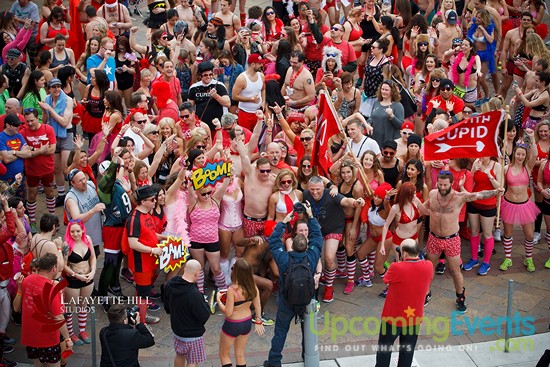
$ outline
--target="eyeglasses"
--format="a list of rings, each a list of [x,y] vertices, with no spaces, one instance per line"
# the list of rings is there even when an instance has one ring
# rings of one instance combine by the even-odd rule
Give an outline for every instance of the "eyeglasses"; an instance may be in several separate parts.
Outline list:
[[[330,53],[326,54],[326,56],[332,58],[336,58],[337,56],[337,54],[333,53]]]
[[[201,196],[205,197],[211,195],[212,193],[212,191],[208,191],[208,192],[201,193]]]
[[[342,29],[340,27],[334,26],[331,28],[331,30],[336,31],[342,31]]]
[[[283,185],[286,185],[284,184],[289,185],[293,183],[293,181],[291,180],[282,180],[279,182]]]
[[[449,86],[446,86],[444,87],[440,90],[447,91],[452,91],[453,89],[453,88]]]
[[[440,170],[439,174],[442,175],[451,175],[451,172],[447,170]]]
[[[264,14],[268,15],[272,15],[276,13],[273,11],[269,11]]]
[[[270,173],[271,171],[271,169],[259,169],[259,172],[262,173]]]
[[[135,120],[134,122],[138,124],[144,124],[148,121],[146,120]]]
[[[419,41],[418,46],[428,46],[428,42],[420,42]]]
[[[413,132],[408,132],[402,131],[401,133],[404,135],[408,135],[409,136],[413,134]]]
[[[213,75],[213,73],[204,73],[200,76],[205,77],[212,77]]]
[[[306,137],[300,137],[300,140],[301,142],[310,141],[314,138],[309,136],[308,136]]]
[[[184,115],[180,115],[180,117],[186,119],[190,117],[190,115],[188,114]]]
[[[204,150],[206,149],[206,145],[197,145],[195,149],[199,149]]]
[[[303,164],[302,163],[302,168],[307,168],[307,169],[311,168],[311,165]]]
[[[441,78],[432,78],[431,81],[434,82],[440,82],[441,80]]]
[[[24,114],[33,113],[35,111],[37,111],[33,108],[28,108],[24,110]]]
[[[393,156],[397,153],[393,151],[383,151],[383,155],[386,156]]]

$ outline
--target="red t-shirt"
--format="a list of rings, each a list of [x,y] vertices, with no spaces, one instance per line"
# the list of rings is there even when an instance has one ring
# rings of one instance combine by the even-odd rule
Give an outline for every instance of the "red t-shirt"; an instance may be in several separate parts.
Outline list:
[[[20,129],[20,133],[25,139],[28,145],[37,149],[46,144],[56,145],[56,137],[53,128],[49,125],[45,124],[41,124],[37,130],[30,130],[27,125],[22,125]],[[38,176],[43,176],[54,172],[54,154],[50,155],[40,155],[33,158],[25,159],[25,172],[27,175]]]
[[[49,285],[53,288],[53,281],[37,274],[31,274],[23,280],[22,287],[22,321],[21,342],[23,345],[37,348],[45,348],[59,345],[60,339],[60,325],[52,331],[48,331],[56,324],[55,316],[63,314],[64,310],[61,303],[61,297],[60,292],[49,295],[49,299],[44,299],[44,289]],[[42,300],[44,305],[39,305],[33,300],[38,299]]]
[[[128,238],[132,237],[137,238],[140,243],[144,245],[152,248],[156,247],[158,241],[156,233],[156,222],[152,215],[148,213],[143,213],[136,209],[130,215],[126,223],[126,230]],[[129,259],[129,266],[132,271],[141,272],[149,272],[157,268],[156,261],[157,257],[131,249],[128,255]]]
[[[160,109],[159,108],[159,113],[156,119],[157,123],[163,118],[167,117],[171,118],[175,121],[176,121],[180,118],[179,111],[177,104],[174,99],[171,102],[167,104],[164,108]]]
[[[344,66],[351,62],[353,62],[357,60],[356,54],[354,49],[352,45],[345,41],[338,43],[334,42],[331,37],[327,37],[325,36],[321,45],[321,50],[326,46],[332,46],[338,48],[342,52],[341,61],[342,65]]]
[[[323,45],[318,45],[313,35],[310,34],[305,37],[307,37],[307,43],[305,53],[307,60],[314,61],[322,61],[323,57]],[[319,29],[322,34],[324,34],[330,30],[326,24],[323,24]]]
[[[383,279],[384,283],[389,285],[388,291],[382,314],[382,320],[392,325],[403,326],[403,321],[405,321],[407,326],[420,324],[422,320],[424,309],[424,301],[434,275],[433,264],[427,260],[414,260],[412,259],[401,262],[395,262],[391,264]]]
[[[463,110],[465,105],[464,101],[453,94],[450,99],[451,102],[454,102],[453,111],[456,114],[461,113]],[[428,102],[427,103],[426,116],[429,115],[433,108],[433,104],[430,102],[431,100],[435,100],[439,102],[440,102],[440,107],[441,109],[446,111],[446,103],[447,102],[442,99],[441,95],[434,97],[429,101]]]

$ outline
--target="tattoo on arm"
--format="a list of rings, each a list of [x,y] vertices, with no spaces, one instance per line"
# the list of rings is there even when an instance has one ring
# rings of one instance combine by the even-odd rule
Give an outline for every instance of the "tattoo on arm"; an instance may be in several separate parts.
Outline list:
[[[481,200],[496,196],[498,192],[498,190],[486,190],[475,193],[470,193],[465,196],[465,200],[469,202],[479,200]]]

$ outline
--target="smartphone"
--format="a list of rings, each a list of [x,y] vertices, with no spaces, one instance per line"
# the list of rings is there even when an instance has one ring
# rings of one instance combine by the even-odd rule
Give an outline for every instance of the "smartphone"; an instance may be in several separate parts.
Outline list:
[[[310,36],[313,34],[310,32],[304,32],[303,35],[306,36]]]
[[[117,67],[116,70],[116,72],[122,73],[123,72],[123,68],[121,67]]]
[[[131,53],[126,52],[128,53],[125,53],[124,58],[125,56],[125,59],[132,61],[137,61],[137,57],[133,54]]]

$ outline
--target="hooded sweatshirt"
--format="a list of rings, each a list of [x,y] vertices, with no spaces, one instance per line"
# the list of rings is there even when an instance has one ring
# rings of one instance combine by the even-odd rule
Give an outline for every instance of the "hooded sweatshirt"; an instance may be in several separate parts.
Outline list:
[[[171,279],[165,286],[165,300],[164,305],[166,312],[170,315],[172,332],[177,336],[184,338],[193,338],[203,336],[205,330],[204,326],[210,316],[209,308],[203,296],[199,291],[196,284],[189,282],[178,276]]]

